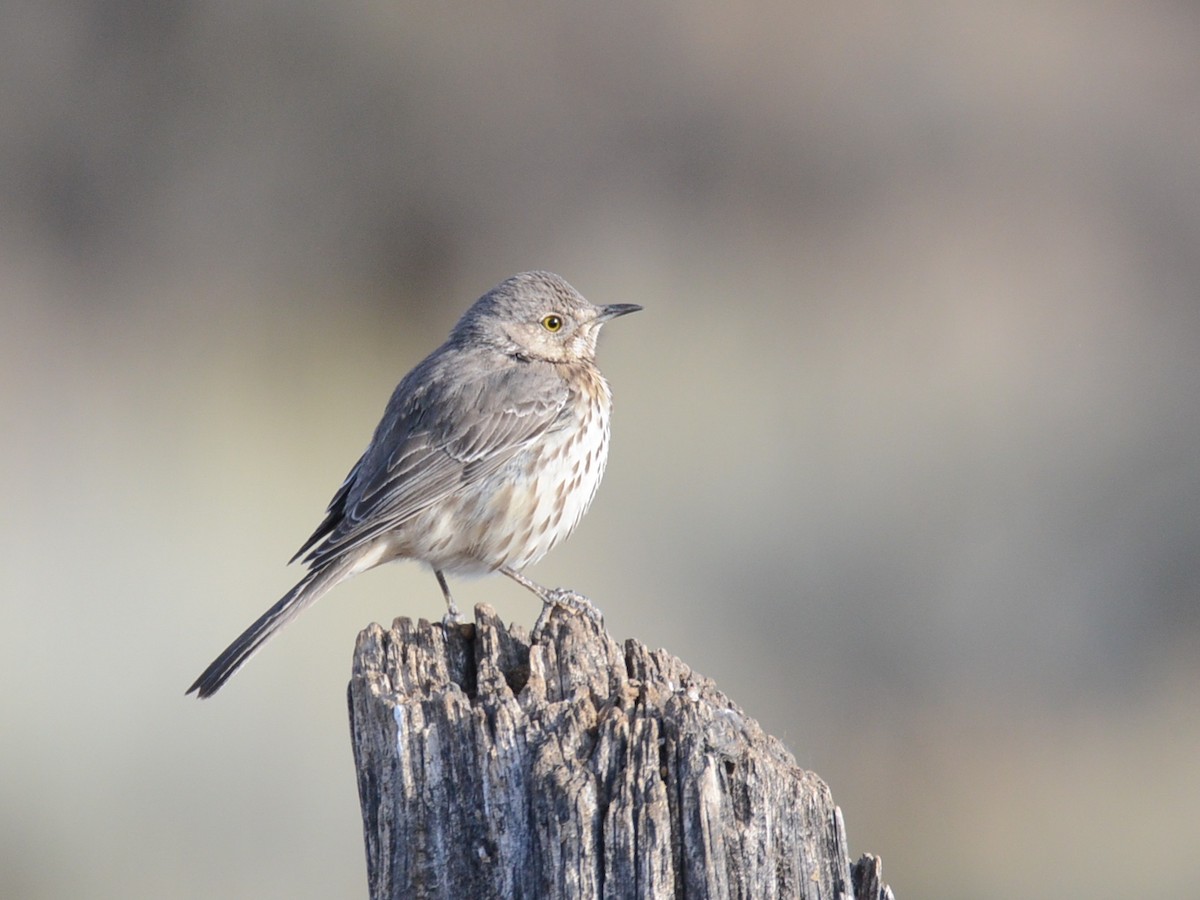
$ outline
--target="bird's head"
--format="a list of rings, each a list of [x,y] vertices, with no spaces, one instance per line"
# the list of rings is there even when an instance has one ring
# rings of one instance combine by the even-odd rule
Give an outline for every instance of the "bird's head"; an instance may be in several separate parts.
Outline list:
[[[594,360],[598,334],[603,324],[616,317],[640,310],[641,306],[634,304],[593,305],[560,276],[545,271],[533,271],[516,275],[499,284],[474,303],[455,327],[452,338],[483,343],[514,357],[560,363]]]

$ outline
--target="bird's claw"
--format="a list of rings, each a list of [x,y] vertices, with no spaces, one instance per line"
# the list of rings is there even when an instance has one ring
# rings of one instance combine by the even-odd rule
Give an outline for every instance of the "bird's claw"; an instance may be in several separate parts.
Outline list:
[[[542,595],[543,607],[536,621],[530,638],[535,643],[539,641],[553,611],[557,607],[578,615],[585,614],[596,624],[603,628],[603,614],[587,597],[572,590],[563,588],[547,589]]]

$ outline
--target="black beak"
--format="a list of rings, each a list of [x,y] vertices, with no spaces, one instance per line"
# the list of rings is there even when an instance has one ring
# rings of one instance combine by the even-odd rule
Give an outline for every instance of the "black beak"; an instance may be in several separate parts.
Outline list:
[[[603,322],[624,315],[642,310],[642,306],[635,304],[612,304],[601,307],[597,320]]]

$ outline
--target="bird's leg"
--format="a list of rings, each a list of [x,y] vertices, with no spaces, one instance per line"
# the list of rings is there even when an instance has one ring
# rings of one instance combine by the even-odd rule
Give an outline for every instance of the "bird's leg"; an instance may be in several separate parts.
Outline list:
[[[531,637],[536,641],[548,620],[549,615],[554,607],[560,607],[578,614],[585,614],[598,624],[603,625],[603,617],[598,608],[585,596],[569,589],[559,588],[548,589],[534,582],[508,566],[502,566],[500,571],[538,596],[543,601],[543,608],[535,623]]]
[[[443,620],[443,625],[447,627],[456,626],[463,623],[464,620],[455,603],[443,572],[440,570],[435,570],[435,575],[442,591],[448,607],[448,611]]]

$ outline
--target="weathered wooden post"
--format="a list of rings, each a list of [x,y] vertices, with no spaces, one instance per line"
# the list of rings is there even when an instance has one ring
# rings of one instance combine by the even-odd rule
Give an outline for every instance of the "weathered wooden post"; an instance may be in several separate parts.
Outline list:
[[[491,608],[479,606],[475,625],[456,628],[399,618],[389,631],[373,624],[359,635],[348,699],[365,833],[370,893],[372,900],[407,898],[526,898],[534,900],[565,898],[847,898],[892,900],[891,890],[881,882],[879,860],[867,855],[851,866],[840,812],[822,780],[797,766],[791,754],[704,678],[664,651],[652,651],[630,639],[622,649],[589,617],[555,611],[544,633],[532,649],[522,628],[505,628]]]

